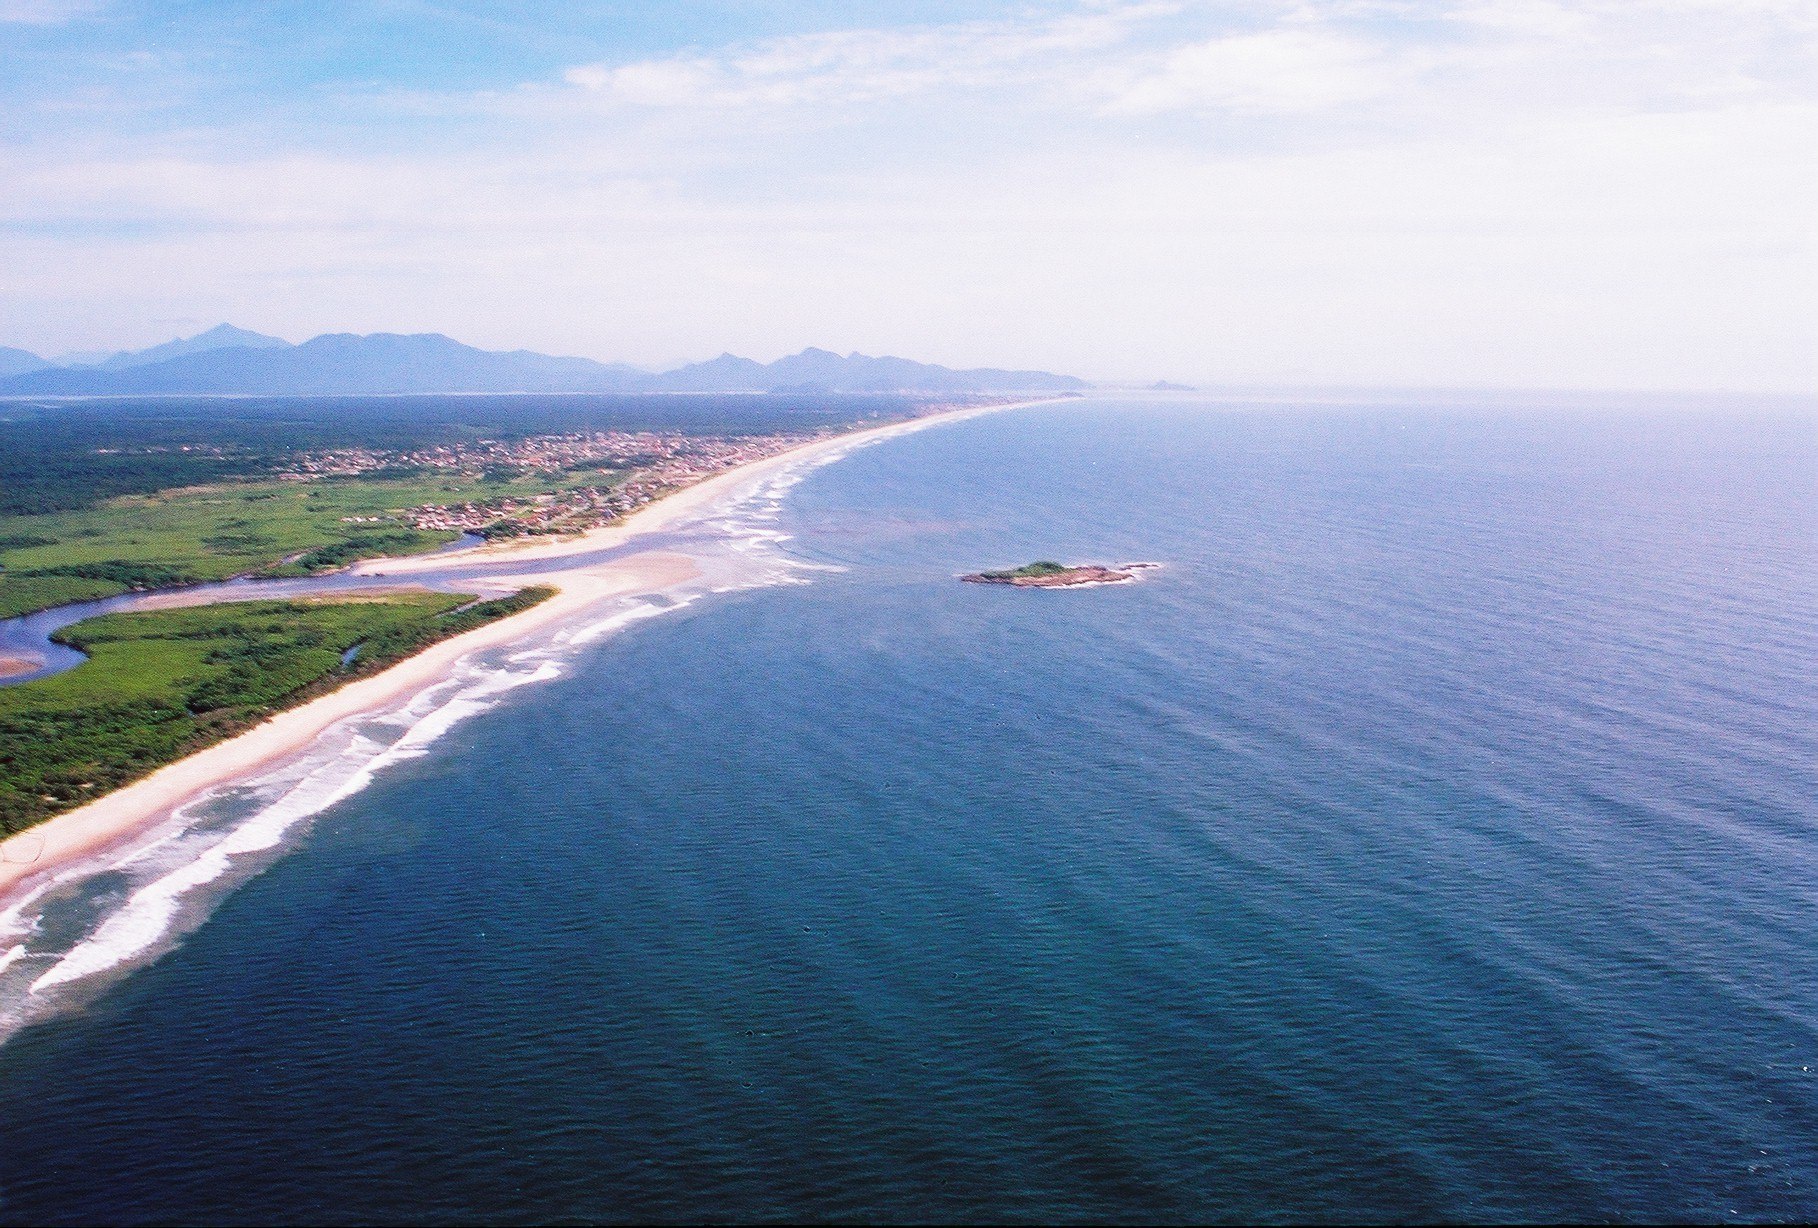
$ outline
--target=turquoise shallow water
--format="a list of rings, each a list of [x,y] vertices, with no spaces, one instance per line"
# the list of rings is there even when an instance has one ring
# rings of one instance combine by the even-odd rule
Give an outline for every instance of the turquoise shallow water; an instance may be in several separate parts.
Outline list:
[[[781,523],[813,582],[712,597],[586,648],[560,680],[521,688],[321,816],[293,852],[241,887],[179,949],[85,1007],[0,1046],[0,1218],[11,1220],[1067,1219],[1809,1219],[1818,1214],[1818,675],[1818,434],[1812,418],[1760,411],[1268,406],[1098,401],[996,415],[888,442],[815,472],[790,495]],[[1053,594],[959,585],[954,573],[1039,557],[1166,564],[1141,584]]]

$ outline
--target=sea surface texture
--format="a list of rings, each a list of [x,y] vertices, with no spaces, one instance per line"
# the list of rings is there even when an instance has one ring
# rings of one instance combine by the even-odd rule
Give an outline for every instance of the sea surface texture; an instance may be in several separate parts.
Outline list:
[[[888,441],[807,475],[774,522],[808,582],[712,595],[587,644],[323,810],[163,958],[0,1045],[0,1218],[9,1222],[725,1220],[1792,1220],[1818,1218],[1818,442],[1810,413],[1735,406],[1242,405],[1105,399],[997,414]],[[1065,592],[961,585],[955,574],[1039,560],[1163,563],[1138,583]]]

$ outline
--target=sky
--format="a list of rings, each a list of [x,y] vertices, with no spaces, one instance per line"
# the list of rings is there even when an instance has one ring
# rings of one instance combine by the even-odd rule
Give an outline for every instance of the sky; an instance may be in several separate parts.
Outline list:
[[[765,360],[812,345],[944,363],[1057,369],[1095,379],[1243,384],[1806,392],[1818,390],[1818,5],[1809,0],[1034,0],[1027,2],[482,3],[477,0],[167,3],[120,0],[0,0],[0,342],[48,354],[146,346],[227,321],[297,341],[326,331],[442,332],[471,343],[665,367],[730,351]]]

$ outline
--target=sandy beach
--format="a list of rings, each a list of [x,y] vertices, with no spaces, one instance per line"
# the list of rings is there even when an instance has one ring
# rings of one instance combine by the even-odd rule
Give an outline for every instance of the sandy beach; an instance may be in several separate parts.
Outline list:
[[[40,663],[20,657],[0,656],[0,679],[4,679],[22,674],[30,673],[37,669]]]
[[[496,564],[498,574],[486,576],[487,588],[520,588],[533,583],[555,587],[556,595],[530,609],[441,642],[381,672],[275,716],[243,734],[210,747],[75,810],[62,814],[0,843],[0,908],[50,874],[141,836],[199,795],[304,753],[326,729],[346,719],[383,709],[447,677],[455,665],[470,653],[507,644],[578,617],[586,609],[611,598],[660,593],[700,574],[695,560],[679,553],[652,551],[530,576],[513,574],[515,564],[586,554],[629,543],[737,496],[778,471],[823,461],[867,443],[988,412],[1041,402],[1035,401],[966,408],[818,440],[715,476],[673,494],[612,525],[572,538],[540,543],[482,547],[462,555],[463,566]],[[361,574],[408,576],[447,566],[447,559],[433,556],[368,561],[354,568]],[[186,604],[175,593],[170,604]]]
[[[669,495],[620,521],[579,535],[531,543],[519,541],[484,546],[461,553],[462,564],[540,560],[573,556],[627,543],[638,537],[657,532],[684,520],[777,471],[835,456],[848,450],[907,433],[992,412],[1045,403],[1053,397],[953,410],[884,426],[826,437],[732,469]],[[404,576],[447,567],[447,558],[433,554],[369,560],[353,566],[355,574]],[[560,583],[560,577],[539,576],[538,583]]]

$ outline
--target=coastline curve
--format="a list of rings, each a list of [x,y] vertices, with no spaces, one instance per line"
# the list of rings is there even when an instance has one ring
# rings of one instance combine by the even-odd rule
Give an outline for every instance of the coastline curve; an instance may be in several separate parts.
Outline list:
[[[888,438],[988,413],[1048,402],[1044,399],[970,407],[819,440],[715,476],[641,510],[627,521],[566,541],[463,551],[462,571],[497,589],[550,584],[556,595],[531,608],[434,645],[378,674],[362,678],[0,843],[0,1042],[19,1028],[102,991],[121,975],[167,953],[237,886],[276,860],[308,820],[361,789],[391,764],[419,756],[454,724],[499,702],[506,691],[563,675],[566,654],[640,620],[684,607],[706,594],[801,581],[804,564],[778,558],[771,548],[787,537],[770,526],[787,491],[814,469]],[[71,942],[40,943],[44,912],[82,896],[86,882],[108,875],[129,879],[129,890]],[[450,560],[424,556],[360,564],[358,574],[411,584]]]

